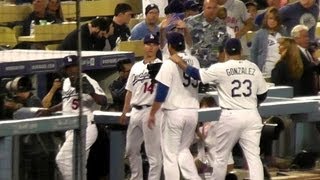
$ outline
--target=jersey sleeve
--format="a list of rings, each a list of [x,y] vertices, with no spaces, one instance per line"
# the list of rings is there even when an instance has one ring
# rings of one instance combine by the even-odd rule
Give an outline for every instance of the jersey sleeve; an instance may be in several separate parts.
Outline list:
[[[130,73],[129,74],[125,88],[127,90],[132,92],[133,86],[132,81],[133,83],[134,76],[133,78],[134,74],[135,64],[131,69]]]
[[[156,80],[160,82],[168,87],[172,86],[171,85],[172,79],[172,70],[173,62],[172,62],[168,60],[166,61],[164,61],[156,77]]]
[[[205,84],[210,82],[217,83],[218,83],[219,70],[217,66],[219,64],[215,64],[213,65],[212,65],[208,68],[201,68],[199,71],[201,82]]]
[[[86,75],[87,78],[89,82],[93,87],[95,91],[95,94],[102,95],[106,96],[105,95],[105,94],[103,90],[100,86],[97,81],[96,81],[90,77]]]
[[[258,80],[257,95],[265,94],[264,93],[268,91],[268,87],[266,82],[261,72],[258,67],[256,67],[256,71],[258,71],[257,78],[258,76],[257,82]]]

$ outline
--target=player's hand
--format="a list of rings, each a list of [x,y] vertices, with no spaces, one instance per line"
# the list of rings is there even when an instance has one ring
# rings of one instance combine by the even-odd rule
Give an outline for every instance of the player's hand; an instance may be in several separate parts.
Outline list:
[[[62,87],[62,83],[59,79],[55,79],[53,83],[52,89],[56,90]]]
[[[178,64],[179,62],[183,61],[181,57],[177,54],[174,54],[170,56],[170,59],[174,62]]]
[[[170,22],[170,20],[166,18],[167,19],[162,20],[162,22],[160,24],[160,29],[164,29],[167,28]]]
[[[186,29],[187,27],[185,22],[181,20],[178,20],[176,23],[176,28],[179,29]]]
[[[86,94],[91,94],[95,92],[94,88],[85,76],[84,78],[83,76],[82,81],[83,93]]]
[[[127,118],[126,113],[122,113],[122,114],[119,119],[119,123],[122,125],[126,125],[128,122],[128,116]]]
[[[150,113],[148,121],[148,125],[149,129],[153,129],[154,125],[155,127],[156,120],[155,115],[151,115]]]
[[[52,114],[51,111],[50,111],[47,109],[39,109],[36,113],[36,117],[46,116],[50,116]]]

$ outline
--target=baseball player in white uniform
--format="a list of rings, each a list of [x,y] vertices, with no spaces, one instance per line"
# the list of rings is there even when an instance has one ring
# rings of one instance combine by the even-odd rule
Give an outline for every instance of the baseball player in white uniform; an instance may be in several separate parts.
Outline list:
[[[162,63],[162,61],[156,57],[156,54],[159,49],[159,40],[158,36],[151,34],[145,36],[144,41],[144,48],[145,54],[143,60],[134,64],[131,70],[127,81],[126,88],[127,91],[122,115],[120,118],[120,123],[125,124],[126,120],[126,113],[132,109],[126,137],[126,156],[128,156],[131,170],[131,180],[142,180],[143,178],[142,161],[140,151],[141,144],[144,141],[145,148],[149,164],[148,180],[159,180],[161,175],[162,165],[162,159],[160,137],[160,122],[157,123],[155,128],[151,130],[147,126],[148,115],[155,96],[156,83],[151,78],[147,67],[149,64]],[[161,118],[160,112],[156,117]]]
[[[266,98],[267,94],[267,85],[258,67],[250,61],[241,59],[241,42],[237,39],[232,38],[227,41],[225,45],[225,50],[227,61],[225,62],[212,65],[207,69],[197,69],[186,64],[179,56],[175,55],[171,56],[172,61],[176,62],[187,74],[196,79],[200,80],[204,83],[212,82],[216,84],[219,97],[219,105],[222,110],[218,123],[215,126],[216,138],[213,167],[213,175],[212,179],[220,180],[224,180],[226,175],[226,170],[228,158],[235,143],[239,141],[247,161],[249,168],[250,179],[255,180],[264,180],[263,167],[260,158],[260,151],[259,144],[262,127],[262,121],[257,108],[258,104]]]
[[[176,64],[169,60],[165,60],[162,65],[159,72],[156,77],[158,84],[156,97],[151,110],[148,125],[151,129],[159,123],[159,119],[155,116],[162,104],[163,119],[161,135],[162,141],[163,162],[165,179],[180,180],[180,171],[185,179],[199,180],[200,179],[189,148],[193,140],[198,119],[198,111],[199,107],[198,94],[198,81],[191,78],[182,71]],[[196,58],[185,53],[185,44],[183,35],[177,32],[171,32],[167,34],[168,49],[171,55],[176,54],[182,57],[184,62],[196,67],[199,67],[199,63]]]
[[[97,129],[94,121],[92,112],[95,110],[99,110],[100,106],[98,105],[107,105],[107,99],[104,92],[96,81],[88,76],[87,74],[82,73],[82,80],[83,92],[82,96],[83,114],[87,116],[86,141],[86,158],[88,157],[89,151],[91,146],[95,141],[97,137]],[[79,72],[78,63],[78,57],[73,55],[64,58],[65,71],[68,77],[64,80],[63,84],[62,93],[62,103],[59,104],[47,110],[47,111],[52,112],[62,110],[63,114],[68,114],[72,113],[79,114],[79,86],[77,82]],[[59,169],[62,175],[64,180],[72,180],[73,178],[72,157],[73,159],[73,130],[68,130],[65,134],[66,139],[64,143],[56,157],[56,162]]]

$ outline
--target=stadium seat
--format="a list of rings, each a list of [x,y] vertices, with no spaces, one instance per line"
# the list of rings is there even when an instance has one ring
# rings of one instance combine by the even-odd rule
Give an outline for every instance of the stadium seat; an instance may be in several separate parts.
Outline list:
[[[45,50],[57,50],[57,49],[59,45],[60,44],[49,44],[45,46]]]
[[[0,26],[0,35],[1,33],[0,40],[0,45],[3,46],[9,46],[10,48],[14,47],[17,43],[16,33],[15,30],[8,27],[6,27]]]
[[[141,40],[135,40],[133,41],[121,41],[117,46],[115,49],[118,51],[131,51],[135,53],[135,57],[143,57],[144,55],[143,45],[143,41]]]

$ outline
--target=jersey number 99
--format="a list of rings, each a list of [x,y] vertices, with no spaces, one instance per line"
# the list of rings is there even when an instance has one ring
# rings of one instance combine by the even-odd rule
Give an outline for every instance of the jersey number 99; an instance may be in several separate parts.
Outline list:
[[[183,73],[183,77],[185,81],[183,82],[183,86],[186,87],[190,86],[191,84],[192,87],[197,88],[198,86],[198,82],[199,81],[195,80],[189,76],[185,73]]]

